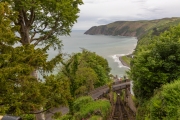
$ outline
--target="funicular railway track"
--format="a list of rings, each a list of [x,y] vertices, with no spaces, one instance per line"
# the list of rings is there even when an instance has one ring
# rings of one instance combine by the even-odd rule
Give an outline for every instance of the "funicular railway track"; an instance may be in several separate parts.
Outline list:
[[[121,100],[119,95],[116,102],[116,103],[113,108],[114,108],[109,118],[109,120],[134,120],[136,119],[131,119],[130,115],[134,115],[134,113],[126,112],[128,111],[125,107],[124,103]],[[94,100],[101,99],[101,97],[105,94],[106,94],[110,91],[108,86],[106,85],[98,88],[97,88],[94,90],[88,93],[88,95],[92,97]],[[126,81],[122,81],[114,82],[112,86],[112,89],[115,93],[115,91],[124,89],[128,86],[130,85],[130,80],[124,80]],[[65,107],[62,108],[58,107],[60,108],[56,108],[55,111],[50,111],[50,113],[46,116],[47,120],[51,120],[52,115],[53,115],[52,113],[60,112],[64,114],[67,114],[69,110],[69,109]]]
[[[121,120],[122,118],[122,114],[120,101],[119,97],[120,99],[119,95],[117,98],[117,102],[116,100],[114,111],[112,119],[113,117],[113,120]]]
[[[128,117],[128,112],[127,112],[123,103],[122,100],[121,101],[119,94],[117,97],[117,100],[115,104],[114,113],[112,118],[114,119],[112,120],[129,120]]]
[[[115,104],[114,105],[112,113],[109,120],[135,120],[134,114],[127,104],[126,105],[127,100],[126,102],[121,100],[120,97],[122,95],[118,95],[117,98],[117,100]],[[109,90],[108,86],[103,86],[98,88],[93,91],[91,91],[89,95],[91,95],[93,99],[101,99],[101,96],[105,93],[106,95],[109,91]],[[112,88],[113,91],[115,92],[119,91],[119,93],[123,93],[121,91],[126,89],[130,85],[130,81],[128,80],[124,81],[122,81],[114,82]]]
[[[114,109],[114,113],[112,114],[113,116],[112,115],[112,120],[135,120],[135,117],[133,113],[125,104],[121,99],[119,94],[117,97],[117,101],[116,101]]]

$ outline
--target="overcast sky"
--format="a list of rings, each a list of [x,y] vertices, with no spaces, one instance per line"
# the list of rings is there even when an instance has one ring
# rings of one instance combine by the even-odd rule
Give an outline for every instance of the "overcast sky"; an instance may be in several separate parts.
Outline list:
[[[79,7],[81,11],[80,11],[79,15],[78,22],[74,25],[73,30],[86,30],[93,26],[95,26],[107,24],[116,21],[123,21],[123,20],[127,21],[140,20],[144,20],[157,19],[167,17],[180,17],[180,0],[83,0],[84,4],[80,6]]]

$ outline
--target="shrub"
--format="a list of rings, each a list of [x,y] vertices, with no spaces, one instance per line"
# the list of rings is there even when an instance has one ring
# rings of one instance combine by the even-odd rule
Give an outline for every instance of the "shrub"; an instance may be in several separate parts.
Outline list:
[[[89,103],[85,106],[80,109],[81,117],[83,118],[87,118],[91,116],[89,115],[93,115],[95,113],[100,113],[98,114],[104,118],[106,118],[108,114],[110,111],[111,106],[109,101],[105,100],[99,100],[97,101],[91,102]]]
[[[163,86],[162,87],[150,100],[145,102],[139,109],[137,115],[137,120],[143,120],[141,119],[150,120],[179,120],[180,118],[180,94],[179,96],[180,90],[180,78],[179,80]]]
[[[81,97],[77,99],[74,103],[74,111],[76,112],[80,110],[80,108],[81,108],[87,104],[88,103],[93,101],[92,97],[88,96],[84,96],[86,97]]]
[[[88,120],[102,120],[102,117],[100,116],[93,116]]]
[[[150,111],[149,118],[152,120],[179,120],[180,118],[180,94],[179,96],[180,90],[180,80],[179,80],[169,84],[165,85],[161,88],[163,89],[153,97],[150,102]]]

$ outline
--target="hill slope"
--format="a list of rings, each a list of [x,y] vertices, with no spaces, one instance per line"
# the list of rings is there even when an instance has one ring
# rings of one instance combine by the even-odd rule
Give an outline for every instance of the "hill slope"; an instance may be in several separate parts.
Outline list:
[[[166,18],[154,20],[150,20],[132,21],[119,21],[111,23],[106,25],[98,26],[94,26],[92,27],[83,34],[95,35],[99,34],[108,35],[114,35],[114,36],[118,35],[123,36],[127,36],[138,37],[138,38],[142,35],[146,34],[149,30],[153,30],[156,31],[157,29],[161,29],[163,31],[169,28],[169,26],[174,25],[178,25],[176,24],[180,23],[180,18],[174,17],[172,18]]]

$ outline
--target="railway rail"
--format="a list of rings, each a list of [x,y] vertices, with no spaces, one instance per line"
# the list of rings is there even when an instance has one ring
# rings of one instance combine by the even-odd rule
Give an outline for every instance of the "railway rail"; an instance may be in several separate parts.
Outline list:
[[[117,100],[115,104],[113,112],[114,111],[114,113],[113,113],[111,118],[113,118],[110,120],[135,120],[135,117],[132,111],[129,109],[128,108],[122,100],[121,101],[119,94],[117,97]]]

